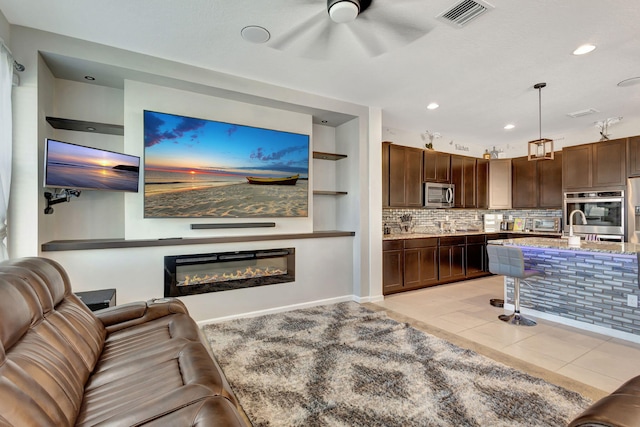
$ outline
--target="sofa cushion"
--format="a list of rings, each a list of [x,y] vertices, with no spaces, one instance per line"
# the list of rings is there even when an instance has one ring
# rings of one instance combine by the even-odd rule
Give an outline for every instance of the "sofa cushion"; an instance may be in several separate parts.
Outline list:
[[[188,426],[200,426],[221,427],[244,426],[246,425],[244,420],[229,400],[221,397],[208,397],[171,413],[161,418],[156,419],[145,424],[145,427]]]
[[[118,419],[125,417],[128,422],[139,422],[154,413],[158,415],[168,413],[209,396],[221,395],[230,398],[225,379],[211,362],[208,352],[201,343],[191,342],[184,342],[177,354],[152,355],[138,359],[136,363],[124,363],[94,373],[86,386],[84,399],[78,420],[79,425],[89,425],[110,421],[117,414]]]

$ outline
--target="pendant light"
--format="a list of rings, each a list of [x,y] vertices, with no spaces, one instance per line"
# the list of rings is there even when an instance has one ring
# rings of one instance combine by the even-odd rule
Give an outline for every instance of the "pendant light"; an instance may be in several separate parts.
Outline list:
[[[533,88],[539,90],[539,139],[530,141],[528,143],[528,160],[543,160],[547,159],[551,160],[554,159],[554,153],[553,140],[546,138],[542,138],[541,127],[541,89],[546,87],[546,83],[538,83],[533,86]]]

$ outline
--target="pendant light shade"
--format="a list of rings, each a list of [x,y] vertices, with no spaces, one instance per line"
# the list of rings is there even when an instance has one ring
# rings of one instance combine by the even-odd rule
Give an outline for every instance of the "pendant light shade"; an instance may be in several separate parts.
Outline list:
[[[541,127],[541,92],[542,88],[546,87],[546,83],[538,83],[533,86],[539,93],[539,139],[530,141],[528,143],[528,160],[543,160],[547,159],[551,160],[554,159],[554,151],[553,140],[546,138],[542,138]]]

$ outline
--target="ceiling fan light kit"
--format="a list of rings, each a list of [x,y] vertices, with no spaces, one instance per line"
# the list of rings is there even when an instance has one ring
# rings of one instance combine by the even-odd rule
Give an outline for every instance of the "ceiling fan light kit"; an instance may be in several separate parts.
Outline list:
[[[537,160],[554,160],[554,151],[553,140],[546,138],[542,138],[541,133],[541,89],[546,87],[546,83],[538,83],[533,86],[539,93],[539,139],[530,141],[528,143],[528,161]]]
[[[354,21],[360,12],[360,2],[357,0],[328,0],[327,3],[328,12],[332,20],[337,23],[345,23]]]

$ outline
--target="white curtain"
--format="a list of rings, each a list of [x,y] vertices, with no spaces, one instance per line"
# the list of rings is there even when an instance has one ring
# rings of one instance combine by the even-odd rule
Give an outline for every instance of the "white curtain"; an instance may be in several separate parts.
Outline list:
[[[7,230],[7,216],[11,178],[12,152],[12,110],[11,99],[13,68],[13,59],[5,47],[0,45],[0,260],[8,259],[8,252],[6,244]]]

